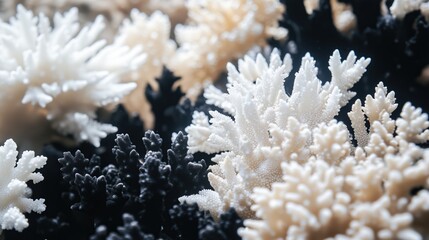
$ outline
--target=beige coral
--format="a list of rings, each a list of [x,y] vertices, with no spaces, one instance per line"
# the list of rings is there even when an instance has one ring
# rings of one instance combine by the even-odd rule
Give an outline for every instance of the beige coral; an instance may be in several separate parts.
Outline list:
[[[350,5],[343,3],[337,0],[330,0],[332,10],[333,22],[338,31],[342,33],[346,34],[355,28],[357,23],[356,18],[354,14]],[[319,0],[304,0],[304,5],[307,13],[310,14],[315,10],[319,9]]]
[[[180,86],[185,92],[191,89],[199,88],[201,89],[205,82],[216,80],[221,72],[224,70],[227,63],[240,57],[256,45],[264,45],[267,38],[271,37],[282,38],[286,36],[286,30],[277,26],[284,10],[282,4],[277,0],[258,0],[254,1],[244,0],[231,0],[221,1],[199,0],[189,0],[186,4],[188,11],[189,20],[188,25],[177,25],[175,31],[176,40],[180,46],[176,54],[169,63],[169,67],[175,72],[175,74],[181,77]],[[197,93],[200,91],[196,90],[191,93]]]
[[[421,149],[413,144],[404,152],[393,155],[387,155],[384,159],[372,156],[365,162],[360,162],[350,157],[338,165],[331,165],[320,159],[311,159],[303,165],[294,162],[282,164],[284,182],[273,183],[271,190],[264,188],[256,188],[252,196],[255,203],[252,207],[259,219],[244,220],[245,228],[239,229],[239,234],[245,239],[356,239],[421,239],[429,234],[420,224],[427,221],[429,206],[423,202],[429,201],[429,191],[421,190],[417,195],[410,194],[411,190],[418,186],[429,187],[429,151]]]
[[[363,108],[366,112],[364,118],[360,117],[363,109],[354,107],[350,115],[355,122],[359,119],[370,122],[369,132],[362,133],[368,135],[369,142],[365,147],[360,140],[355,155],[350,155],[337,162],[335,155],[313,155],[304,163],[295,161],[282,163],[283,182],[279,181],[272,184],[271,188],[255,188],[251,198],[255,201],[252,207],[256,214],[256,219],[249,219],[244,222],[245,228],[239,230],[239,234],[245,239],[327,239],[424,239],[429,233],[422,225],[429,220],[429,190],[429,150],[414,144],[429,141],[428,132],[429,123],[428,116],[408,103],[404,105],[399,119],[393,121],[390,117],[396,106],[392,92],[388,93],[384,85],[378,84],[374,97],[368,97]],[[328,137],[320,137],[317,150],[333,151],[335,144],[326,144],[333,141]],[[336,146],[340,149],[351,151],[350,145]],[[411,191],[422,188],[416,195]],[[362,150],[366,156],[362,158]],[[331,127],[331,132],[336,129]]]
[[[124,98],[122,102],[129,112],[134,113],[139,113],[140,117],[144,120],[146,129],[153,127],[153,118],[150,107],[146,99],[144,94],[147,84],[150,84],[153,89],[158,90],[158,85],[155,78],[160,76],[164,65],[173,55],[177,46],[174,41],[170,39],[170,33],[171,29],[170,22],[167,15],[165,15],[160,12],[156,12],[149,16],[135,9],[130,13],[130,19],[126,19],[121,27],[117,37],[114,42],[119,45],[127,46],[132,48],[139,47],[146,56],[145,63],[126,78],[124,80],[129,81],[133,81],[137,83],[136,89]]]

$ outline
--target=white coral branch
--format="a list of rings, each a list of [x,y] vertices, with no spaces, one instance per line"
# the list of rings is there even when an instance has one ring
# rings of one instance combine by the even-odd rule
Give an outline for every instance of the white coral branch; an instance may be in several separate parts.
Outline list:
[[[43,176],[41,174],[33,171],[41,168],[46,164],[47,158],[42,156],[35,156],[34,151],[24,151],[20,159],[17,160],[18,153],[16,144],[12,139],[8,139],[0,149],[0,219],[1,229],[14,229],[18,231],[21,231],[28,226],[28,220],[25,218],[24,213],[35,212],[40,213],[44,211],[46,207],[44,203],[44,199],[38,199],[34,200],[29,198],[31,194],[31,189],[28,187],[26,182],[31,181],[37,183],[43,180]]]
[[[357,60],[352,52],[345,61],[340,61],[338,52],[334,53],[330,62],[332,69],[335,73],[331,82],[324,84],[317,77],[317,70],[314,59],[308,54],[303,58],[301,67],[296,75],[291,95],[286,94],[284,83],[292,68],[291,58],[287,55],[281,60],[278,50],[273,50],[268,62],[260,53],[255,59],[246,57],[238,62],[238,69],[231,64],[227,65],[228,73],[227,93],[223,93],[210,87],[207,95],[208,101],[224,109],[228,114],[212,111],[209,116],[202,113],[194,113],[192,124],[185,129],[189,136],[188,144],[190,152],[220,153],[211,160],[217,163],[212,169],[209,180],[214,189],[220,196],[223,210],[233,206],[241,216],[252,216],[250,195],[254,187],[268,187],[274,182],[281,178],[280,164],[285,161],[305,162],[313,155],[333,162],[339,162],[350,155],[351,149],[349,134],[345,126],[331,121],[338,113],[343,104],[341,99],[347,102],[352,95],[349,90],[362,75],[369,60],[363,58]],[[211,213],[221,211],[210,208]]]

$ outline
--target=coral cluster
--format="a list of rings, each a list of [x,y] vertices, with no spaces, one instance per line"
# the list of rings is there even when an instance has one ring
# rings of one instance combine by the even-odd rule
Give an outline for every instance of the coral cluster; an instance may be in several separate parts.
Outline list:
[[[2,118],[0,120],[0,133],[1,139],[12,137],[22,145],[27,146],[37,143],[41,145],[56,138],[71,136],[77,142],[88,141],[95,145],[99,145],[100,138],[104,138],[108,134],[116,131],[116,127],[111,125],[97,122],[95,112],[98,108],[117,101],[136,87],[136,83],[121,83],[121,76],[130,72],[141,64],[144,59],[138,49],[131,50],[127,47],[120,45],[106,45],[106,41],[96,39],[104,26],[102,18],[98,18],[93,24],[80,29],[77,19],[77,9],[73,9],[63,15],[57,14],[54,20],[54,27],[50,26],[49,20],[43,15],[37,17],[19,5],[16,18],[12,18],[9,23],[1,22],[0,52],[1,70],[0,82],[2,86],[0,93]],[[106,61],[106,56],[116,56],[110,61]]]
[[[425,0],[127,0],[0,0],[0,141],[5,143],[0,149],[0,239],[206,239],[428,239],[429,203],[429,128],[427,95],[429,78],[429,2]],[[17,146],[37,152],[25,151],[19,159]]]
[[[122,102],[129,112],[135,113],[139,113],[140,117],[145,120],[147,127],[153,127],[153,120],[151,116],[150,106],[147,101],[144,94],[143,94],[148,83],[156,90],[158,89],[156,78],[160,77],[163,67],[170,59],[174,55],[176,48],[175,42],[169,38],[171,29],[170,22],[167,16],[160,12],[156,12],[149,16],[134,9],[130,14],[130,19],[126,19],[120,29],[118,35],[115,39],[115,43],[131,47],[140,47],[146,58],[145,63],[137,70],[133,71],[129,78],[137,83],[137,87],[131,93],[126,96]]]
[[[338,52],[334,52],[330,60],[330,69],[332,73],[332,80],[324,84],[318,79],[314,59],[308,55],[303,58],[300,70],[295,76],[294,87],[291,94],[287,94],[283,86],[284,80],[289,74],[292,67],[290,58],[287,54],[282,61],[277,51],[273,51],[269,63],[259,54],[255,60],[248,57],[238,62],[238,71],[232,64],[228,65],[228,93],[223,93],[211,87],[205,93],[208,100],[225,110],[228,114],[223,114],[216,111],[210,112],[211,118],[202,113],[194,112],[192,124],[186,129],[189,135],[189,152],[220,153],[211,160],[218,164],[213,166],[209,178],[215,191],[203,191],[199,195],[187,197],[181,200],[196,202],[216,215],[232,206],[243,216],[252,216],[250,209],[252,203],[250,196],[254,187],[268,187],[281,177],[280,165],[282,161],[289,160],[304,162],[310,157],[309,145],[313,143],[312,131],[324,131],[318,124],[327,124],[337,115],[339,111],[355,94],[348,90],[359,80],[369,63],[369,59],[357,59],[352,51],[342,63]],[[346,126],[337,126],[339,133]],[[345,152],[336,158],[349,153]]]
[[[345,124],[334,118],[355,94],[349,90],[361,77],[370,60],[362,58],[358,60],[351,52],[342,63],[338,52],[334,52],[329,61],[332,80],[324,84],[318,79],[314,60],[308,55],[303,58],[300,70],[296,74],[292,92],[288,95],[283,87],[283,80],[288,77],[291,67],[290,57],[286,56],[282,62],[277,51],[273,51],[269,63],[260,55],[254,60],[248,58],[239,62],[239,71],[229,64],[227,94],[211,88],[205,92],[207,99],[225,110],[228,114],[212,111],[209,116],[196,112],[193,117],[193,123],[186,129],[189,134],[189,152],[219,153],[211,160],[217,164],[210,167],[209,180],[214,190],[204,190],[195,195],[180,198],[181,201],[194,202],[216,216],[233,206],[242,217],[249,219],[244,221],[245,228],[238,232],[246,239],[320,239],[345,236],[352,238],[405,239],[418,239],[428,234],[422,225],[429,215],[429,194],[425,189],[429,187],[429,152],[415,144],[426,143],[429,139],[429,125],[428,116],[408,103],[404,105],[400,117],[395,120],[390,117],[396,108],[394,94],[380,83],[376,88],[374,97],[367,95],[364,107],[358,99],[349,113],[357,146],[352,145],[352,135]],[[413,195],[412,189],[424,188]]]
[[[281,17],[284,8],[277,0],[264,0],[248,1],[246,0],[210,1],[191,0],[186,2],[190,24],[188,25],[178,25],[175,30],[176,40],[180,46],[176,54],[172,60],[168,65],[174,72],[174,73],[182,78],[180,85],[185,92],[193,88],[202,88],[199,84],[203,84],[208,81],[214,81],[224,69],[227,63],[240,57],[256,45],[265,45],[266,39],[270,37],[280,38],[284,38],[287,33],[286,29],[278,27],[278,21]],[[195,94],[193,89],[189,94]]]

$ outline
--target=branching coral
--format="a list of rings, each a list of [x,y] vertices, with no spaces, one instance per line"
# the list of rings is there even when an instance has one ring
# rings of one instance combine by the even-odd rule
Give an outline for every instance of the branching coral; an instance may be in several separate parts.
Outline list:
[[[161,75],[163,67],[174,54],[176,47],[174,41],[169,39],[170,35],[170,22],[167,15],[162,14],[161,12],[156,12],[149,16],[135,9],[130,13],[130,19],[126,19],[123,24],[114,43],[131,47],[140,47],[146,56],[146,61],[139,69],[133,72],[130,78],[137,82],[137,87],[133,92],[124,98],[123,102],[128,111],[139,113],[141,118],[145,120],[146,127],[150,129],[153,125],[153,121],[150,117],[151,112],[147,101],[144,94],[148,82],[154,90],[158,90],[158,85],[155,79]]]
[[[175,31],[176,40],[180,46],[176,54],[168,65],[173,71],[177,75],[182,78],[180,85],[185,92],[192,88],[201,88],[200,84],[209,81],[214,81],[223,70],[227,62],[240,57],[256,45],[264,45],[267,38],[273,37],[278,38],[283,38],[286,34],[286,30],[278,27],[278,22],[284,9],[278,0],[259,0],[255,1],[241,0],[216,1],[198,0],[191,0],[186,2],[189,18],[189,25],[177,25]],[[193,91],[188,94],[195,94]]]
[[[0,108],[3,116],[0,120],[0,126],[1,138],[13,137],[20,143],[31,145],[42,144],[59,135],[66,136],[71,135],[76,142],[88,141],[97,146],[100,140],[108,134],[117,131],[114,126],[97,122],[95,113],[96,109],[118,101],[125,95],[135,88],[135,83],[120,83],[120,77],[130,72],[142,64],[143,58],[138,49],[131,50],[126,47],[118,45],[107,45],[104,40],[95,40],[104,27],[103,19],[98,17],[93,24],[80,29],[77,22],[78,14],[77,9],[73,9],[63,15],[57,14],[54,19],[54,26],[50,26],[48,18],[42,15],[37,17],[19,5],[16,18],[11,18],[9,22],[1,22],[0,51],[0,67],[1,99]]]
[[[38,173],[32,172],[46,164],[46,159],[26,151],[17,162],[16,144],[8,139],[0,151],[0,222],[5,239],[281,239],[429,239],[426,227],[429,217],[429,124],[424,97],[425,87],[414,81],[427,82],[429,26],[429,0],[186,0],[118,0],[102,1],[80,0],[0,0],[0,18],[16,10],[8,11],[7,5],[19,2],[32,9],[35,15],[19,6],[16,17],[0,22],[0,141],[12,137],[23,147],[50,144],[43,154],[53,159]],[[269,60],[260,55],[234,61],[254,47],[267,45],[266,49],[281,48],[272,52]],[[371,58],[374,63],[365,75],[370,59],[357,59],[353,51],[342,61],[339,52],[348,52],[352,49]],[[178,20],[184,24],[177,26],[170,40],[171,29]],[[409,98],[423,110],[403,101]],[[148,102],[152,105],[154,120],[150,117]],[[112,115],[115,102],[123,103]],[[209,84],[217,79],[220,90]],[[42,180],[42,173],[46,180],[42,184],[28,185]],[[141,131],[144,126],[159,133]],[[379,85],[367,79],[383,80]],[[113,142],[114,131],[131,135],[118,134]],[[394,113],[398,106],[402,106],[401,113]],[[361,99],[351,102],[356,95]],[[389,92],[386,86],[398,93]]]
[[[47,158],[43,156],[35,156],[34,151],[24,151],[20,159],[17,160],[18,153],[16,144],[13,140],[9,139],[0,148],[0,226],[1,224],[0,235],[3,229],[13,229],[20,231],[29,226],[28,222],[23,213],[35,212],[40,213],[44,211],[46,207],[44,203],[44,199],[38,199],[34,200],[30,198],[31,194],[31,190],[26,183],[31,180],[33,183],[37,183],[43,180],[43,176],[39,173],[34,171],[43,167],[46,163]]]
[[[186,150],[187,137],[179,131],[165,157],[161,149],[162,139],[152,131],[147,131],[143,139],[143,143],[146,149],[145,155],[142,159],[127,134],[118,134],[112,152],[115,156],[115,161],[103,167],[107,159],[100,160],[97,156],[88,159],[78,150],[74,156],[70,153],[65,153],[63,158],[59,158],[63,178],[68,187],[67,191],[63,194],[66,200],[71,203],[71,210],[80,212],[90,216],[90,229],[95,227],[97,229],[92,239],[104,239],[121,224],[124,213],[131,213],[141,228],[132,228],[128,230],[141,235],[152,235],[157,237],[161,234],[169,234],[170,229],[176,224],[175,220],[167,221],[168,211],[173,205],[178,203],[178,197],[185,194],[193,194],[208,186],[206,171],[207,166],[204,160],[195,160]],[[124,218],[125,230],[121,226],[118,231],[128,231],[126,226],[130,217]]]
[[[223,93],[211,87],[206,92],[206,97],[214,104],[224,109],[230,116],[214,111],[210,112],[211,119],[203,113],[195,112],[193,122],[186,130],[189,135],[189,152],[219,153],[211,160],[217,164],[212,167],[208,177],[214,190],[205,190],[194,196],[182,197],[180,201],[196,202],[204,209],[210,210],[214,216],[233,206],[241,216],[249,217],[253,215],[250,209],[252,202],[250,196],[254,187],[269,187],[272,183],[281,179],[280,163],[284,161],[306,162],[313,152],[319,156],[332,157],[332,161],[339,161],[348,155],[349,151],[343,151],[340,147],[349,146],[346,126],[331,121],[339,111],[355,94],[348,90],[360,79],[370,59],[357,59],[353,52],[342,62],[338,51],[334,52],[329,62],[332,80],[324,84],[316,77],[317,73],[314,60],[308,54],[303,58],[300,70],[295,76],[293,91],[290,95],[286,94],[283,84],[291,69],[291,61],[288,55],[282,62],[277,51],[273,51],[269,63],[259,54],[255,61],[248,57],[239,61],[238,70],[231,64],[228,65],[228,93]],[[323,140],[330,134],[336,134],[328,145],[333,147],[332,152],[325,152]]]
[[[389,117],[396,106],[392,92],[388,93],[383,85],[379,83],[374,97],[368,96],[362,109],[359,99],[354,105],[350,115],[355,131],[355,136],[365,136],[366,141],[358,138],[358,145],[354,155],[347,156],[343,161],[334,163],[328,158],[316,154],[310,157],[306,163],[284,162],[282,164],[284,182],[274,182],[270,188],[255,188],[252,197],[255,203],[252,208],[260,220],[245,220],[246,228],[239,231],[245,239],[271,239],[275,238],[308,239],[323,239],[328,238],[345,239],[425,239],[429,233],[423,226],[429,216],[429,150],[421,148],[415,144],[429,141],[429,125],[428,116],[408,103],[403,107],[400,118],[394,120]],[[325,144],[325,151],[333,152],[339,149],[350,151],[350,146]],[[364,128],[366,117],[370,127],[369,132]],[[330,142],[329,138],[319,138],[323,141]]]
[[[202,208],[210,211],[212,215],[217,216],[230,207],[236,208],[239,214],[249,219],[244,222],[245,228],[238,232],[246,239],[323,239],[327,238],[420,239],[428,234],[421,225],[429,215],[429,191],[429,151],[416,145],[429,141],[428,116],[409,103],[405,104],[399,118],[395,120],[390,117],[397,106],[394,95],[381,82],[376,88],[374,96],[367,96],[364,107],[358,99],[349,113],[358,147],[354,147],[350,133],[345,124],[334,119],[340,110],[355,94],[349,90],[361,77],[370,61],[362,58],[358,61],[352,52],[342,63],[338,52],[334,52],[329,61],[332,80],[322,85],[316,76],[315,61],[308,55],[303,58],[300,69],[296,75],[291,95],[287,95],[283,87],[283,82],[292,67],[288,56],[282,61],[275,50],[268,64],[260,54],[255,60],[248,58],[239,62],[238,70],[229,64],[227,94],[210,87],[206,92],[207,99],[231,114],[227,115],[210,111],[211,119],[203,113],[195,112],[192,125],[188,127],[190,152],[219,153],[211,160],[218,164],[211,167],[209,180],[214,190],[203,190],[198,194],[180,198],[181,201],[196,202]],[[412,193],[415,189],[423,189],[416,193]]]
[[[332,20],[335,26],[339,32],[346,33],[350,32],[352,29],[356,27],[356,18],[352,11],[351,6],[347,4],[342,3],[338,0],[329,0],[332,7],[332,14],[333,18]],[[320,6],[319,0],[304,0],[304,5],[307,12],[309,14],[313,13],[314,10],[318,10]]]
[[[360,53],[372,59],[372,64],[363,78],[356,86],[360,99],[371,93],[373,89],[380,80],[396,93],[398,103],[403,106],[408,100],[423,108],[425,112],[429,111],[429,102],[424,100],[428,90],[427,86],[423,86],[414,80],[418,78],[422,82],[427,82],[427,74],[425,70],[429,63],[429,25],[424,16],[424,11],[411,11],[402,18],[395,17],[388,10],[394,1],[374,0],[337,0],[348,5],[356,19],[356,27],[346,36],[335,27],[334,16],[335,5],[329,0],[303,1],[281,0],[288,7],[279,25],[289,30],[288,40],[285,44],[274,41],[269,41],[272,46],[282,49],[282,53],[290,53],[294,61],[294,70],[298,69],[300,60],[309,51],[314,58],[319,60],[318,65],[320,78],[329,77],[325,62],[336,48],[345,53],[352,50]],[[313,2],[315,10],[309,15],[304,5],[305,2]],[[416,1],[403,1],[409,4]],[[372,82],[371,79],[378,79]]]

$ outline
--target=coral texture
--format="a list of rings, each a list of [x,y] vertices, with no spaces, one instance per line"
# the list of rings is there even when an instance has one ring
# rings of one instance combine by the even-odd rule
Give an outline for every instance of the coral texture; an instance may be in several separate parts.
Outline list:
[[[267,38],[273,37],[278,38],[285,38],[287,31],[283,28],[278,27],[278,22],[284,9],[278,0],[258,0],[254,1],[242,0],[235,1],[231,0],[225,1],[191,0],[186,2],[189,18],[189,25],[176,25],[175,32],[176,40],[180,46],[168,66],[177,75],[182,78],[180,85],[185,93],[192,88],[194,89],[187,94],[195,95],[195,89],[200,89],[202,84],[208,81],[213,81],[217,79],[219,74],[223,71],[227,62],[232,61],[240,57],[256,45],[264,45]]]
[[[174,54],[176,47],[175,41],[169,39],[171,30],[170,22],[167,15],[165,15],[160,12],[156,12],[149,16],[135,9],[130,14],[130,19],[126,19],[120,29],[117,37],[114,43],[131,47],[140,47],[146,58],[145,64],[131,74],[130,78],[137,83],[136,89],[130,94],[123,99],[123,104],[130,113],[139,113],[140,117],[144,120],[147,128],[151,128],[154,124],[151,115],[150,107],[144,95],[145,89],[148,83],[150,84],[153,89],[158,90],[158,84],[155,78],[160,77],[163,67]]]
[[[403,239],[418,240],[429,239],[429,128],[427,95],[429,88],[429,0],[61,0],[0,0],[0,142],[6,141],[0,148],[0,240],[91,239],[176,239],[180,240],[273,239]],[[17,145],[24,149],[33,149],[43,155],[37,158],[33,152],[25,151],[19,161]]]
[[[391,119],[391,113],[396,107],[393,92],[388,93],[386,88],[380,83],[373,98],[368,96],[363,107],[358,99],[349,114],[358,144],[354,154],[333,162],[332,154],[351,152],[350,144],[333,144],[330,138],[341,139],[340,142],[349,141],[346,128],[345,134],[331,133],[319,139],[316,152],[303,164],[294,161],[282,163],[283,180],[272,184],[271,188],[255,188],[251,198],[255,203],[252,208],[260,220],[245,220],[244,224],[246,228],[238,231],[244,239],[268,239],[279,238],[302,239],[323,239],[328,238],[345,239],[426,239],[429,233],[424,226],[429,218],[429,150],[415,144],[429,141],[429,125],[428,116],[408,103],[403,106],[399,119]],[[364,127],[367,120],[370,126],[368,130]]]
[[[86,228],[96,228],[92,239],[100,239],[117,234],[112,232],[117,230],[121,234],[129,234],[125,231],[130,231],[141,236],[147,236],[152,235],[156,237],[166,234],[173,236],[169,231],[178,224],[174,219],[170,220],[168,210],[178,203],[178,197],[187,194],[194,194],[208,186],[207,175],[207,166],[204,160],[197,160],[187,153],[187,137],[179,131],[165,155],[161,150],[162,140],[158,135],[151,131],[147,131],[144,136],[143,141],[146,151],[142,159],[127,134],[118,134],[112,152],[115,157],[114,162],[108,163],[110,159],[101,159],[96,154],[90,159],[84,157],[81,151],[76,151],[75,156],[68,152],[64,153],[64,157],[59,159],[63,178],[68,188],[63,194],[64,200],[71,203],[71,210],[91,217],[87,220],[90,224]],[[132,222],[138,222],[140,229],[126,225]],[[123,213],[133,214],[131,218]],[[89,232],[82,232],[83,237]],[[122,225],[122,219],[125,227],[117,227]]]
[[[253,202],[251,196],[254,187],[268,187],[282,177],[280,165],[284,161],[306,162],[311,154],[310,146],[313,145],[313,152],[330,157],[329,161],[338,161],[349,154],[340,147],[348,144],[347,130],[344,124],[331,122],[340,109],[356,94],[348,90],[361,78],[370,59],[357,59],[353,52],[349,53],[347,59],[342,62],[338,51],[334,52],[329,62],[332,79],[324,84],[317,78],[317,70],[314,59],[307,55],[302,59],[301,68],[295,76],[294,86],[291,94],[287,94],[283,86],[285,80],[288,76],[292,67],[290,58],[287,54],[282,62],[277,50],[273,50],[269,63],[259,54],[254,61],[249,56],[238,62],[238,71],[232,64],[228,65],[228,93],[224,93],[210,86],[205,93],[208,102],[217,105],[229,114],[224,114],[214,111],[210,112],[211,119],[203,113],[195,112],[192,123],[186,130],[189,135],[189,152],[219,153],[211,160],[217,164],[210,167],[212,171],[208,176],[214,190],[203,190],[197,195],[182,197],[179,201],[197,202],[201,208],[208,210],[215,216],[233,206],[241,216],[250,217],[254,215],[250,208]],[[324,153],[325,143],[319,142],[327,136],[338,151]]]
[[[375,0],[338,0],[338,2],[345,3],[352,11],[356,19],[356,26],[349,34],[345,35],[337,29],[333,20],[335,15],[335,5],[329,0],[304,1],[282,0],[287,8],[279,25],[288,29],[288,41],[284,43],[271,40],[269,45],[281,49],[282,54],[290,53],[294,63],[294,72],[298,69],[302,57],[309,51],[318,62],[318,76],[322,79],[328,78],[330,73],[327,69],[327,61],[334,50],[337,49],[341,52],[348,52],[352,50],[365,56],[371,58],[371,64],[361,81],[356,84],[357,93],[360,99],[371,93],[380,80],[392,90],[396,92],[397,102],[402,106],[405,102],[410,101],[417,106],[422,107],[424,111],[429,112],[429,101],[425,101],[426,95],[429,90],[427,68],[429,64],[429,27],[424,11],[413,11],[406,14],[402,19],[394,16],[388,10],[392,5],[393,1]],[[304,2],[314,2],[314,10],[310,15],[306,10]],[[415,1],[403,1],[409,3]],[[425,83],[424,87],[421,83]]]
[[[23,151],[21,158],[17,159],[18,153],[16,144],[12,139],[8,139],[0,148],[0,225],[1,225],[0,236],[3,229],[14,229],[18,231],[21,231],[29,225],[28,221],[24,215],[24,213],[35,212],[40,213],[44,211],[46,207],[44,203],[44,199],[31,199],[31,190],[26,183],[30,181],[37,183],[43,180],[43,175],[34,171],[41,168],[46,164],[47,158],[43,156],[35,156],[34,151]]]
[[[63,15],[56,14],[52,27],[45,15],[33,16],[32,12],[18,6],[17,15],[8,22],[1,22],[0,51],[0,82],[2,86],[0,93],[0,108],[3,116],[0,120],[1,140],[12,136],[21,145],[40,145],[56,138],[70,136],[77,142],[88,141],[97,146],[100,140],[108,134],[117,131],[114,126],[97,122],[95,111],[99,108],[118,101],[136,87],[135,83],[120,83],[121,76],[130,72],[142,64],[144,59],[137,48],[132,50],[124,46],[118,45],[107,45],[105,40],[96,40],[104,26],[102,18],[97,18],[94,23],[81,29],[77,21],[78,15],[77,9],[72,9]]]
[[[332,20],[335,26],[339,32],[346,33],[350,32],[354,28],[356,27],[356,16],[353,14],[351,6],[348,4],[341,3],[339,0],[329,0],[332,7],[332,15],[333,19]],[[303,1],[305,9],[308,14],[312,14],[314,10],[319,10],[320,4],[319,0],[305,0]]]
[[[429,123],[427,114],[407,103],[403,107],[399,118],[392,120],[392,113],[397,107],[394,95],[380,82],[376,88],[374,96],[367,96],[363,107],[358,99],[348,114],[354,131],[350,133],[345,124],[334,118],[355,94],[349,90],[361,77],[370,61],[361,57],[358,61],[352,52],[342,62],[338,52],[334,52],[329,61],[332,80],[323,84],[316,77],[315,61],[308,55],[303,58],[290,95],[286,94],[283,84],[292,66],[288,55],[282,62],[277,51],[273,51],[269,64],[260,54],[254,61],[248,57],[239,62],[238,70],[229,64],[227,93],[223,93],[213,87],[208,88],[205,93],[209,102],[223,108],[228,114],[212,111],[209,116],[195,111],[192,125],[186,129],[189,135],[189,152],[219,153],[211,160],[217,164],[210,167],[209,180],[214,190],[204,190],[195,195],[181,197],[180,201],[195,202],[203,209],[208,210],[216,217],[230,207],[234,207],[240,215],[248,219],[244,221],[245,227],[238,232],[245,239],[323,239],[327,238],[421,239],[429,234],[423,227],[429,216],[429,151],[417,145],[429,141]],[[357,147],[352,144],[353,136],[357,142]]]

